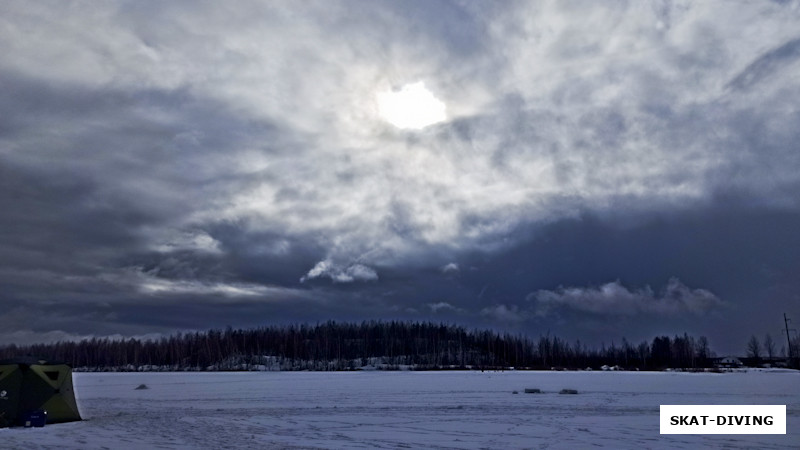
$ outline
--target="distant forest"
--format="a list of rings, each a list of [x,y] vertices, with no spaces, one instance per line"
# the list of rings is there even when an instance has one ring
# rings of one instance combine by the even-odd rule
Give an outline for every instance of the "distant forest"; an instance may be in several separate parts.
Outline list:
[[[523,335],[503,334],[487,330],[469,330],[460,326],[420,322],[384,322],[340,323],[330,322],[313,325],[271,326],[245,330],[232,328],[174,335],[155,340],[93,338],[76,342],[0,347],[0,359],[29,355],[64,362],[79,370],[104,371],[167,370],[352,370],[368,368],[388,370],[406,368],[419,370],[452,369],[580,369],[618,366],[625,369],[656,370],[667,368],[703,368],[711,366],[712,353],[706,338],[683,335],[655,337],[652,341],[633,344],[625,340],[595,349],[579,341],[571,343],[550,334],[533,339]]]

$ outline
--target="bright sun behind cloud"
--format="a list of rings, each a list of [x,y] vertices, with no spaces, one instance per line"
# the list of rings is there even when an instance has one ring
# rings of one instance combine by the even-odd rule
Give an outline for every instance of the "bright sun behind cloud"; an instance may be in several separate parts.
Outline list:
[[[421,129],[427,126],[444,121],[446,117],[446,105],[424,86],[424,82],[419,82],[405,85],[398,91],[391,91],[379,92],[377,96],[378,112],[381,118],[400,129]]]

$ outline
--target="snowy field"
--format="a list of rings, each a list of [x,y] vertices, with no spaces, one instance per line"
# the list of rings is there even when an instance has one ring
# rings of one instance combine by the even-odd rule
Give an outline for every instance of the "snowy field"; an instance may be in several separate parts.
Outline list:
[[[608,372],[262,372],[256,373],[75,373],[74,377],[81,414],[87,420],[35,429],[0,429],[0,447],[19,449],[54,448],[96,449],[149,448],[469,448],[569,448],[800,448],[800,373],[764,372],[716,374]],[[787,435],[659,435],[659,404],[787,404]],[[563,388],[578,389],[579,395],[558,395]],[[541,388],[543,394],[523,394],[525,388]],[[135,390],[143,382],[149,389]]]

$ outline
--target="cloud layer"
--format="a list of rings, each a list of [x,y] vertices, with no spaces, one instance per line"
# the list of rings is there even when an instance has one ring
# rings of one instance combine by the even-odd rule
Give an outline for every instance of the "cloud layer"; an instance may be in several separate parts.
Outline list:
[[[663,291],[657,294],[648,286],[642,289],[630,290],[617,281],[607,283],[597,287],[582,288],[578,287],[560,288],[554,291],[548,290],[541,290],[529,295],[528,300],[535,302],[535,312],[539,315],[547,315],[561,308],[599,315],[638,315],[642,314],[659,315],[673,315],[685,313],[702,314],[724,306],[723,301],[706,289],[690,289],[676,278],[671,278]]]
[[[371,268],[361,264],[356,263],[342,267],[337,267],[330,260],[325,260],[318,263],[305,275],[299,280],[303,282],[319,278],[328,278],[335,283],[351,283],[357,281],[378,281],[378,274]]]
[[[594,231],[652,232],[647,241],[655,251],[666,234],[674,247],[692,239],[685,262],[709,257],[746,234],[738,217],[762,217],[761,230],[750,230],[754,244],[742,243],[736,264],[757,300],[781,292],[780,308],[793,300],[800,287],[785,274],[798,266],[796,257],[762,253],[760,248],[798,248],[788,233],[800,213],[800,127],[799,2],[658,1],[615,3],[579,1],[476,3],[465,2],[238,2],[234,4],[165,2],[9,2],[0,7],[0,211],[0,281],[6,288],[0,307],[91,309],[96,316],[75,319],[73,335],[101,332],[108,308],[135,334],[190,325],[167,319],[145,323],[157,308],[195,308],[195,326],[211,325],[215,316],[239,324],[258,314],[275,319],[392,316],[397,311],[465,314],[479,321],[522,314],[513,308],[530,292],[552,292],[546,307],[598,313],[625,307],[603,295],[609,289],[637,312],[692,312],[714,304],[701,289],[737,296],[740,291],[720,289],[725,272],[697,268],[697,278],[676,266],[639,270],[651,262],[643,255],[629,267],[607,274],[605,260],[569,274],[545,267],[522,250],[532,246],[548,250],[538,258],[604,259],[563,239],[552,249],[544,240],[549,230],[590,217],[601,221]],[[447,120],[418,130],[400,130],[379,115],[379,94],[422,82],[446,106]],[[612,284],[570,293],[556,286],[593,286],[618,278],[658,286],[675,274],[698,288],[655,295]],[[692,233],[724,215],[723,243],[711,248]],[[208,311],[221,295],[253,309]],[[1,325],[29,330],[70,328],[19,322]],[[683,235],[658,224],[672,219]],[[520,326],[537,319],[523,315]]]

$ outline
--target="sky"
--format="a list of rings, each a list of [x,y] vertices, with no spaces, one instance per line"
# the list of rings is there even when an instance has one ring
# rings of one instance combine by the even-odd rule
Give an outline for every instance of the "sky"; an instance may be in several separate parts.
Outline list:
[[[800,325],[800,1],[322,1],[299,2],[11,1],[0,5],[0,343],[32,343],[97,336],[157,336],[182,331],[334,320],[425,320],[539,336],[549,334],[598,346],[676,334],[706,335],[716,352],[743,354],[749,336],[771,334],[780,344],[784,312]]]

